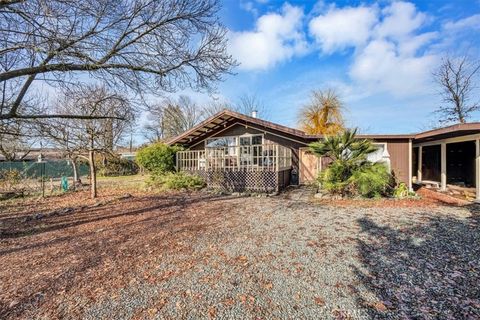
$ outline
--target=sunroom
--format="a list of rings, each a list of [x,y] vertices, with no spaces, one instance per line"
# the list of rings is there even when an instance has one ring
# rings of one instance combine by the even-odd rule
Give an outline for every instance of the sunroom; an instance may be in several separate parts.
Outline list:
[[[176,163],[178,171],[184,171],[200,175],[205,178],[209,187],[225,189],[232,191],[254,191],[271,192],[280,190],[288,181],[292,164],[292,152],[290,148],[266,140],[263,134],[244,134],[237,136],[228,136],[214,137],[205,139],[203,149],[181,151],[177,153]]]

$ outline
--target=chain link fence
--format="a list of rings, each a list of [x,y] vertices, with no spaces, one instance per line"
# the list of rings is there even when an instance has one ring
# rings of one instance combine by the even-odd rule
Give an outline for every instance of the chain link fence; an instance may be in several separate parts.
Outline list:
[[[0,198],[7,198],[17,196],[43,194],[50,194],[61,190],[61,183],[62,177],[66,178],[70,187],[73,183],[73,169],[71,161],[67,160],[59,160],[57,161],[31,162],[0,162]],[[78,173],[79,177],[88,175],[89,171],[88,165],[84,164],[78,164]]]

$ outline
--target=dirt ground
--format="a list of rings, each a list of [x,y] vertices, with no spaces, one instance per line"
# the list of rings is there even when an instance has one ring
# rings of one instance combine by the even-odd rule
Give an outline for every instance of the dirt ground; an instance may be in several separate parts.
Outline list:
[[[0,205],[0,319],[173,319],[202,318],[243,319],[276,318],[368,319],[373,318],[476,319],[480,317],[480,236],[478,208],[464,203],[445,203],[446,199],[426,196],[424,200],[345,201],[333,203],[315,201],[308,190],[296,189],[274,197],[238,197],[213,195],[205,192],[152,194],[136,189],[126,195],[123,189],[102,193],[98,200],[85,200],[88,196],[86,192]]]

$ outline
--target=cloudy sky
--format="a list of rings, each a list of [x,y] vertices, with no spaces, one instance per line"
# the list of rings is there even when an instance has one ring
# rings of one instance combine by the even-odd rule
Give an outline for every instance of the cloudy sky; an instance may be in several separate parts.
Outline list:
[[[235,70],[236,75],[226,77],[225,81],[218,85],[218,95],[226,100],[233,101],[240,95],[247,93],[257,95],[269,110],[269,120],[291,126],[296,127],[298,109],[308,101],[311,89],[332,88],[337,90],[348,108],[347,117],[350,126],[357,126],[367,133],[400,133],[415,132],[431,125],[433,111],[440,103],[430,74],[445,53],[453,55],[467,52],[478,59],[480,51],[480,0],[394,2],[390,1],[305,1],[233,0],[225,2],[221,12],[221,19],[229,31],[229,50],[240,64]],[[204,98],[196,96],[200,102]]]

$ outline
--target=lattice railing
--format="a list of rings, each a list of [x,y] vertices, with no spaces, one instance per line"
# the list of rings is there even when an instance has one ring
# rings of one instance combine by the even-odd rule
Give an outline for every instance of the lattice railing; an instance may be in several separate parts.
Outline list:
[[[190,150],[177,152],[177,166],[178,170],[208,170],[213,169],[223,170],[272,171],[278,171],[290,169],[292,164],[292,153],[291,149],[280,145],[272,144],[254,145],[207,148],[203,150]]]

